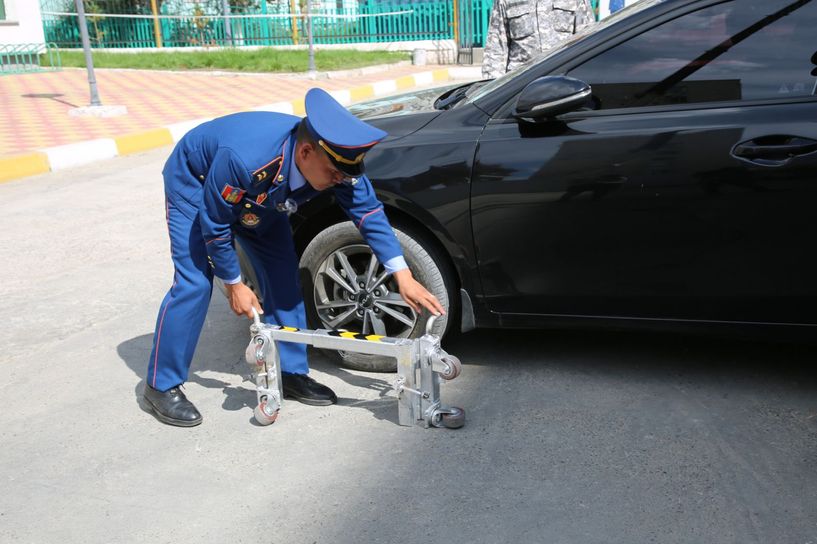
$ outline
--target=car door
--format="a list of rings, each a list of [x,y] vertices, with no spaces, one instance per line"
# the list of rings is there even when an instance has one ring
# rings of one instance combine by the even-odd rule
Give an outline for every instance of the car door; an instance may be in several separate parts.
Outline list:
[[[480,139],[473,176],[472,193],[473,230],[486,302],[498,313],[817,324],[817,257],[813,248],[817,245],[817,79],[814,32],[817,27],[817,0],[698,2],[670,19],[644,24],[636,36],[607,43],[556,71],[592,84],[593,96],[589,111],[574,112],[544,123],[518,121],[512,117],[513,100],[495,114]]]

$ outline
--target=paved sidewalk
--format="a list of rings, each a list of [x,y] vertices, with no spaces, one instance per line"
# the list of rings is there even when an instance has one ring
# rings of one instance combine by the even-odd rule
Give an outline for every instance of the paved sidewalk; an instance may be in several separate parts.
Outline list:
[[[303,115],[303,96],[310,87],[317,86],[329,91],[342,103],[347,104],[373,97],[462,76],[462,68],[435,66],[415,66],[403,64],[324,74],[317,79],[295,74],[243,74],[219,72],[181,72],[97,69],[96,74],[100,97],[104,105],[126,106],[129,114],[112,118],[75,117],[68,114],[71,109],[88,105],[90,99],[86,70],[69,68],[59,72],[0,76],[0,114],[4,120],[0,127],[0,182],[170,144],[176,141],[188,130],[203,120],[242,110],[265,109]]]

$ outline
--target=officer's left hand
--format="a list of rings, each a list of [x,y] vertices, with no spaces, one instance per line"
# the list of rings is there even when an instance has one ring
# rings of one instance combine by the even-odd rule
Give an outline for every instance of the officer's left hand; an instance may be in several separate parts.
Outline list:
[[[419,314],[421,311],[421,306],[427,308],[434,316],[444,315],[446,312],[436,297],[412,277],[413,276],[408,268],[398,271],[393,274],[398,286],[401,297]]]

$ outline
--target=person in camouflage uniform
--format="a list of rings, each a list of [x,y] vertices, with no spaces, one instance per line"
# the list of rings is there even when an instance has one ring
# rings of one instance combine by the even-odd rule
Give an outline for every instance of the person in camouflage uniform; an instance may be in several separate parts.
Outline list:
[[[595,22],[593,11],[589,0],[495,0],[491,14],[482,67],[483,78],[494,78],[507,72],[526,62],[538,53],[562,42],[583,28]]]

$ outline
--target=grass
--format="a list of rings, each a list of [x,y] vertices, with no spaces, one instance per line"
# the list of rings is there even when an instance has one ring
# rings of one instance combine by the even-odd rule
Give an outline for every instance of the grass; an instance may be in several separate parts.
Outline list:
[[[115,53],[105,52],[93,52],[93,60],[95,68],[119,68],[177,70],[219,70],[243,72],[306,72],[308,68],[308,52],[304,50],[283,50],[272,48],[254,50],[222,49],[212,51]],[[380,64],[385,64],[408,60],[411,55],[407,52],[367,51],[346,50],[321,50],[315,52],[315,62],[317,71],[327,71],[348,69]],[[60,51],[63,67],[85,67],[83,51]]]

